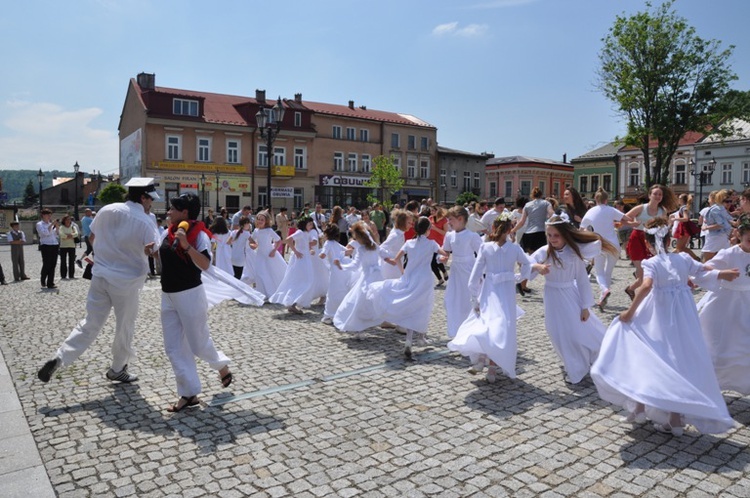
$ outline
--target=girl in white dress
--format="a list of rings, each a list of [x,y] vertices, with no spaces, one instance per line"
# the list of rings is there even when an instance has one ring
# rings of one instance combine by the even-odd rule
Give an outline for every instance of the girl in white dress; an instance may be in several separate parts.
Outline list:
[[[231,236],[226,221],[223,217],[219,216],[214,221],[210,229],[213,235],[214,241],[216,242],[215,265],[220,269],[231,275],[234,273],[231,262],[231,247],[229,243]]]
[[[520,264],[520,279],[529,279],[531,261],[519,245],[511,243],[507,238],[512,224],[510,214],[503,213],[494,220],[491,232],[488,236],[489,241],[482,244],[471,273],[468,285],[474,305],[474,312],[461,325],[455,338],[447,344],[448,348],[469,357],[474,365],[468,372],[475,374],[482,370],[487,359],[491,362],[487,374],[487,380],[492,383],[496,378],[496,373],[499,367],[511,380],[516,377],[517,342],[516,337],[517,306],[515,296],[515,266]],[[455,277],[455,271],[451,267],[451,275]]]
[[[472,296],[469,290],[469,278],[482,242],[481,237],[476,233],[465,229],[468,218],[468,212],[464,207],[455,206],[448,211],[447,217],[449,225],[454,229],[446,233],[443,245],[443,250],[450,255],[451,263],[450,267],[452,278],[448,281],[444,297],[444,302],[446,311],[447,333],[449,338],[454,338],[460,325],[472,313]]]
[[[660,217],[647,221],[645,239],[648,251],[655,256],[643,261],[644,280],[629,308],[613,321],[608,330],[598,360],[592,368],[592,378],[602,399],[626,408],[631,413],[624,421],[641,423],[651,418],[657,430],[681,436],[685,424],[690,423],[703,433],[719,433],[728,431],[734,424],[722,396],[701,331],[697,312],[691,291],[687,284],[689,276],[703,276],[709,270],[685,253],[669,254],[664,250],[670,238],[667,218]],[[738,275],[738,270],[712,270],[717,278],[730,280]]]
[[[740,244],[721,250],[710,261],[708,265],[718,270],[739,268],[739,278],[733,281],[721,280],[718,288],[707,293],[698,305],[701,326],[721,389],[735,391],[745,395],[750,395],[750,214],[743,214],[738,221]]]
[[[326,297],[330,275],[329,264],[328,259],[319,257],[321,244],[320,239],[321,234],[315,226],[310,232],[311,246],[311,253],[312,257],[311,262],[313,270],[314,280],[314,284],[312,294],[312,299],[320,299],[314,305],[324,305]]]
[[[386,239],[380,246],[383,258],[394,258],[406,241],[403,234],[413,226],[413,218],[407,211],[401,210],[394,210],[391,215],[394,225]],[[396,279],[400,277],[402,273],[402,268],[398,265],[394,265],[388,264],[383,261],[381,265],[382,273],[384,279]]]
[[[434,303],[434,283],[431,268],[432,255],[436,252],[443,256],[447,255],[435,242],[427,238],[431,223],[427,217],[420,217],[415,226],[416,239],[408,240],[394,258],[386,258],[386,263],[399,266],[405,253],[408,257],[408,264],[401,278],[382,281],[371,285],[368,295],[373,301],[374,308],[381,321],[385,321],[407,330],[407,336],[404,354],[407,358],[411,358],[411,348],[416,333],[417,344],[427,344],[427,330]]]
[[[266,211],[256,214],[256,227],[252,235],[252,243],[254,247],[254,265],[256,290],[262,294],[267,301],[277,290],[284,277],[287,268],[287,264],[282,255],[276,248],[281,239],[271,227],[270,214]]]
[[[347,249],[340,244],[340,232],[337,225],[333,224],[328,224],[323,231],[326,240],[318,257],[325,258],[329,262],[330,273],[328,279],[328,289],[325,298],[325,306],[323,316],[321,322],[325,324],[332,325],[334,316],[344,298],[356,281],[357,272],[343,269],[342,266],[337,266],[334,261],[344,262],[345,260]]]
[[[549,243],[532,254],[534,272],[546,276],[544,292],[545,326],[553,346],[563,363],[566,382],[577,384],[583,379],[596,359],[606,326],[588,309],[595,304],[586,269],[586,261],[598,256],[603,249],[616,255],[617,249],[594,232],[580,231],[571,224],[565,215],[551,217],[546,223],[546,236]]]
[[[246,217],[241,217],[239,221],[240,228],[231,232],[229,243],[231,247],[231,260],[234,276],[238,279],[242,279],[244,274],[248,273],[246,267],[246,252],[250,251],[249,242],[251,231],[251,225],[250,220]]]
[[[301,308],[309,308],[313,299],[314,283],[314,275],[311,260],[312,244],[309,231],[315,229],[312,219],[306,216],[298,219],[297,224],[297,230],[283,241],[289,248],[292,254],[283,279],[275,293],[269,298],[269,302],[286,306],[288,311],[293,314],[303,314]],[[281,241],[275,244],[280,245]]]

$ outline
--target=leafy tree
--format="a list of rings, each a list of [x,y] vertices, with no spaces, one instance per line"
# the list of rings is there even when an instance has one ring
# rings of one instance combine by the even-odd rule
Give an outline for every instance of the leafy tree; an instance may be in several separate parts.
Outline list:
[[[457,196],[456,201],[456,205],[465,205],[473,201],[480,201],[480,197],[470,191],[465,191]]]
[[[379,201],[383,204],[384,208],[389,210],[393,204],[390,199],[393,193],[401,189],[404,183],[400,172],[395,166],[391,157],[380,155],[373,159],[373,166],[371,175],[365,185],[371,188],[378,189],[379,197],[371,194],[367,196],[368,202],[372,204]]]
[[[101,189],[98,198],[104,206],[105,205],[118,202],[123,202],[128,191],[121,185],[117,183],[111,182]]]
[[[34,203],[38,199],[39,195],[37,191],[31,178],[30,177],[24,191],[24,205],[28,206]]]
[[[729,90],[729,83],[737,78],[728,63],[734,47],[722,50],[718,41],[701,39],[683,17],[678,17],[672,9],[674,0],[670,0],[655,9],[647,2],[647,10],[628,17],[618,16],[603,41],[603,47],[599,55],[600,61],[598,88],[608,98],[627,121],[627,134],[623,140],[626,145],[634,146],[643,151],[647,186],[657,183],[665,183],[669,176],[669,166],[681,138],[690,131],[703,133],[737,114],[737,110],[726,106],[725,97]],[[714,130],[726,135],[732,131],[722,127]]]

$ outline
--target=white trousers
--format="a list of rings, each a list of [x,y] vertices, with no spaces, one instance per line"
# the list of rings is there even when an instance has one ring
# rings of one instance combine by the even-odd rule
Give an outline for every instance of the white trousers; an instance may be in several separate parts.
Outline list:
[[[162,293],[161,317],[165,350],[173,368],[176,379],[178,395],[188,397],[201,393],[201,383],[198,375],[195,357],[205,360],[212,369],[219,370],[230,363],[230,359],[215,348],[207,323],[208,305],[203,285],[191,289],[173,293]]]
[[[607,252],[603,252],[596,256],[594,260],[594,266],[596,274],[596,279],[600,289],[600,294],[610,290],[612,282],[612,274],[617,262],[617,257]]]
[[[111,308],[115,311],[116,325],[114,339],[112,345],[112,369],[118,373],[136,357],[132,344],[139,304],[140,291],[144,285],[145,275],[132,280],[110,279],[94,276],[91,281],[86,304],[86,317],[80,321],[57,351],[57,357],[62,360],[62,365],[70,365],[93,343],[101,331],[109,315]]]

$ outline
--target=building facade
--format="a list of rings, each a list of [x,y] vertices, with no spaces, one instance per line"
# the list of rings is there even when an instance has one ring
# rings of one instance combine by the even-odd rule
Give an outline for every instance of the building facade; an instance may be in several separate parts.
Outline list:
[[[483,153],[479,154],[438,146],[438,177],[437,189],[433,198],[443,204],[454,204],[457,197],[464,192],[470,192],[481,198],[488,197],[485,181],[485,171],[487,160],[495,157],[493,154]]]
[[[593,150],[571,160],[574,170],[574,178],[573,185],[583,197],[593,199],[594,194],[600,186],[613,198],[617,196],[619,173],[619,157],[617,153],[621,146],[615,142],[611,142],[603,146]]]
[[[690,189],[694,194],[694,204],[696,208],[705,202],[710,191],[722,189],[732,189],[736,191],[742,191],[750,187],[750,123],[742,120],[735,120],[732,124],[736,131],[732,136],[722,138],[715,134],[709,135],[695,145],[695,154],[693,159]],[[699,176],[702,171],[707,173],[703,176],[704,181],[701,185]],[[707,165],[712,161],[715,169],[711,172]]]
[[[563,190],[573,184],[573,166],[568,163],[524,156],[509,156],[487,159],[485,172],[486,178],[486,191],[489,198],[497,196],[506,198],[506,202],[510,202],[519,197],[529,197],[533,188],[538,187],[542,190],[544,197],[561,197]]]
[[[273,144],[270,199],[267,190],[269,172],[267,144],[257,128],[255,116],[259,109],[270,109],[277,102],[266,99],[265,91],[257,90],[254,98],[158,87],[153,74],[142,73],[130,81],[119,126],[121,175],[125,183],[129,177],[141,175],[154,177],[164,201],[156,205],[156,211],[165,210],[171,197],[188,192],[203,195],[204,205],[215,207],[225,206],[232,213],[245,205],[280,208],[299,209],[306,203],[321,202],[327,209],[336,205],[367,206],[367,194],[376,192],[363,184],[369,178],[373,159],[379,155],[390,155],[401,170],[406,187],[397,194],[397,201],[430,194],[430,183],[436,181],[437,144],[435,127],[410,115],[368,109],[364,106],[327,104],[303,101],[300,93],[292,99],[280,99],[285,111],[278,135]]]

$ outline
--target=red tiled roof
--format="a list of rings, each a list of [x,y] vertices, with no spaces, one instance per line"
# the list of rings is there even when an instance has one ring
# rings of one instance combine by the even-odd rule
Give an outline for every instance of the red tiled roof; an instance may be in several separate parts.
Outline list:
[[[419,126],[433,128],[435,127],[417,118],[410,115],[378,110],[366,109],[359,107],[350,108],[349,106],[315,102],[309,101],[302,101],[303,105],[308,109],[316,113],[333,115],[351,118],[367,119],[371,120],[387,122],[412,126]]]
[[[689,145],[697,143],[706,135],[705,133],[695,132],[687,132],[683,136],[678,143],[679,146],[685,145]],[[640,149],[634,146],[626,146],[619,150],[620,152],[627,151],[639,151]],[[657,148],[657,141],[652,139],[649,143],[649,148]]]

